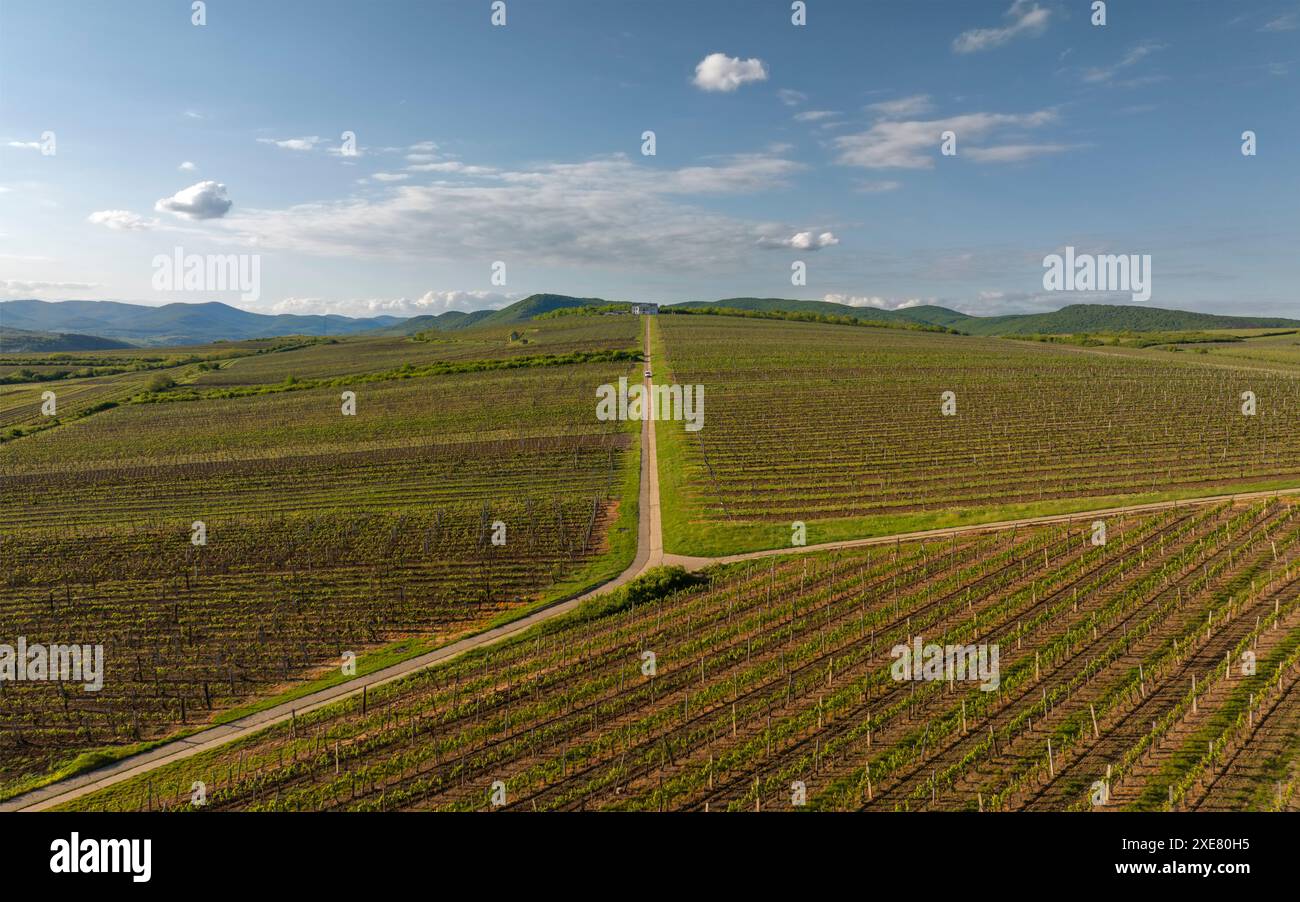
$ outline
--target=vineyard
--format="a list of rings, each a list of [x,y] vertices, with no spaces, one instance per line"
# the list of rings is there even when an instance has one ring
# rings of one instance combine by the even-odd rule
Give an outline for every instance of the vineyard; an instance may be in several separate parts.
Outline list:
[[[0,526],[84,525],[165,520],[184,523],[225,514],[290,512],[294,510],[423,508],[455,498],[567,491],[607,493],[618,481],[621,452],[627,448],[628,432],[594,420],[589,399],[597,385],[627,373],[627,365],[614,363],[467,373],[357,385],[356,416],[342,416],[339,388],[314,388],[235,398],[124,405],[5,445],[0,451],[0,475],[7,489]]]
[[[1289,500],[1186,506],[1107,520],[1103,543],[1091,521],[953,535],[947,538],[742,562],[709,571],[700,586],[670,575],[643,591],[622,591],[508,641],[268,728],[248,739],[188,758],[76,800],[68,806],[84,810],[189,810],[194,781],[204,782],[210,809],[297,810],[794,810],[1081,810],[1297,807],[1295,723],[1300,711],[1300,510]],[[923,636],[926,643],[997,647],[997,685],[954,678],[898,679],[894,650]]]
[[[267,393],[177,401],[145,387],[156,369],[7,387],[11,391],[57,390],[62,413],[86,398],[113,398],[118,404],[58,422],[0,445],[0,557],[0,642],[102,644],[107,673],[102,691],[88,693],[57,682],[0,683],[0,795],[29,784],[80,753],[131,746],[201,726],[237,706],[255,703],[322,675],[339,674],[343,653],[414,654],[620,571],[635,553],[637,442],[627,424],[598,422],[591,414],[595,386],[627,374],[635,361],[548,362],[543,366],[383,377],[397,360],[361,341],[307,342],[280,351],[207,359],[167,370],[183,387],[226,372],[259,373]],[[636,329],[625,322],[585,324],[600,350],[634,347]],[[358,360],[379,377],[354,384],[355,412],[345,415],[341,398]],[[297,372],[345,383],[287,391],[283,380]],[[382,338],[383,347],[401,343],[415,362],[434,342]],[[566,351],[570,337],[540,338],[546,353]],[[463,350],[506,343],[479,335],[465,339]]]
[[[1073,509],[1099,508],[1098,499],[1225,493],[1249,484],[1264,487],[1300,477],[1300,377],[1283,371],[1201,365],[1207,356],[1156,351],[1121,356],[1033,343],[915,332],[712,317],[658,317],[662,348],[676,381],[708,387],[707,428],[692,434],[663,423],[661,443],[677,474],[664,482],[676,515],[666,522],[668,548],[685,554],[710,554],[788,544],[793,520],[808,523],[808,543],[880,532],[899,532],[952,509],[979,511],[982,519],[1000,519],[1001,512],[1051,512],[1070,499],[1093,499]],[[1256,414],[1242,415],[1243,391],[1256,397]],[[951,392],[950,416],[942,408],[945,392]]]

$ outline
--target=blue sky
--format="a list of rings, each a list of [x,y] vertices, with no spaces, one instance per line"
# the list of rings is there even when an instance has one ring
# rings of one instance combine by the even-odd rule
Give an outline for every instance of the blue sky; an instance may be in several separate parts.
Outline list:
[[[1073,302],[1130,302],[1127,295],[1044,292],[1042,258],[1070,244],[1080,252],[1152,255],[1152,305],[1227,313],[1299,315],[1300,0],[1109,2],[1105,27],[1091,25],[1090,0],[808,1],[806,26],[792,26],[789,1],[506,0],[506,26],[493,27],[489,0],[371,3],[209,0],[205,26],[193,26],[189,1],[116,3],[0,0],[0,298],[111,299],[149,303],[219,300],[262,312],[418,313],[499,305],[537,291],[665,301],[756,295],[829,299],[885,307],[932,302],[980,314],[1045,310]],[[260,296],[244,301],[237,292],[155,291],[153,259],[178,247],[191,254],[260,254]],[[957,155],[940,155],[940,132],[957,133]],[[790,264],[806,263],[807,285],[791,286]],[[1242,131],[1257,133],[1258,154],[1241,154]],[[356,134],[357,156],[340,154],[342,132]],[[643,131],[656,132],[656,155],[642,155]],[[491,283],[493,261],[505,262],[506,285]],[[42,153],[43,133],[53,132],[55,153]]]

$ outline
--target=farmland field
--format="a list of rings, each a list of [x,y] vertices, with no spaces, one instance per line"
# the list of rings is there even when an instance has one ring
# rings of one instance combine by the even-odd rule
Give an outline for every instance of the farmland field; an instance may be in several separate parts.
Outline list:
[[[1154,351],[1120,355],[1034,343],[905,331],[701,316],[658,316],[659,343],[675,381],[707,387],[706,428],[690,434],[673,422],[658,425],[666,467],[666,547],[682,554],[713,554],[790,544],[792,522],[805,522],[809,542],[1030,514],[1093,508],[1135,500],[1221,493],[1300,481],[1300,378],[1285,371],[1197,365],[1205,356]],[[1250,390],[1257,399],[1256,415],[1242,415],[1242,393]],[[943,393],[953,392],[954,414],[943,415]]]
[[[248,739],[177,762],[72,802],[81,811],[189,808],[192,782],[204,782],[212,809],[485,810],[502,791],[506,810],[597,809],[732,811],[810,809],[933,810],[1296,808],[1295,779],[1300,762],[1292,728],[1300,711],[1300,517],[1295,502],[1274,501],[1190,506],[1108,520],[1105,544],[1095,544],[1093,523],[1076,522],[742,562],[708,572],[699,586],[666,582],[667,592],[616,595],[512,640],[264,730]],[[966,679],[900,679],[893,667],[895,646],[923,636],[927,643],[1000,646],[1000,672],[994,689]]]
[[[125,749],[210,722],[236,706],[254,704],[318,676],[339,673],[342,653],[374,653],[391,662],[620,572],[635,552],[638,442],[628,424],[598,422],[592,414],[593,387],[627,374],[636,363],[599,354],[636,348],[635,323],[593,320],[515,348],[493,334],[460,342],[459,371],[419,370],[442,345],[404,338],[310,343],[263,355],[223,358],[219,371],[188,364],[170,370],[176,385],[149,391],[150,371],[6,387],[12,391],[56,390],[69,408],[84,395],[119,402],[0,444],[0,555],[0,635],[33,643],[88,641],[103,645],[110,676],[98,693],[71,692],[57,682],[5,683],[0,691],[0,795],[31,784],[83,751]],[[245,367],[261,381],[208,385],[203,378]],[[355,415],[343,415],[341,391],[355,391]],[[594,355],[574,355],[576,333]],[[495,368],[508,355],[512,368]]]
[[[91,694],[55,682],[6,684],[0,692],[0,796],[330,687],[339,691],[320,707],[240,729],[238,740],[69,799],[80,809],[186,808],[194,781],[206,784],[213,809],[473,809],[503,806],[488,793],[503,785],[508,807],[658,810],[1292,808],[1300,764],[1294,687],[1300,630],[1300,515],[1287,496],[1108,513],[1100,545],[1091,519],[986,529],[969,524],[1173,497],[1217,495],[1300,483],[1300,379],[1286,372],[1152,349],[1095,349],[907,330],[711,316],[567,316],[513,327],[162,352],[123,372],[6,386],[76,399],[118,379],[111,403],[43,424],[0,444],[2,633],[48,644],[86,636],[103,645],[112,678]],[[597,419],[594,387],[636,374],[641,331],[648,335],[655,381],[705,385],[704,429],[657,423],[659,499],[633,423]],[[571,597],[624,571],[637,581],[519,633],[356,693],[341,665],[354,652],[365,676]],[[917,640],[1001,650],[995,691],[947,681],[894,679],[891,650]],[[789,545],[791,521],[807,521],[807,544],[961,524],[947,536],[813,552]],[[727,562],[682,559],[697,572],[649,570],[680,552],[718,556],[775,546],[780,556]],[[638,494],[662,513],[669,558],[655,551],[654,517],[639,514]],[[1257,394],[1257,414],[1241,414],[1241,392]],[[941,414],[942,392],[955,392],[956,415]],[[355,392],[355,415],[344,415],[342,392]],[[1093,800],[1110,767],[1104,806]],[[1256,672],[1237,673],[1248,651]]]

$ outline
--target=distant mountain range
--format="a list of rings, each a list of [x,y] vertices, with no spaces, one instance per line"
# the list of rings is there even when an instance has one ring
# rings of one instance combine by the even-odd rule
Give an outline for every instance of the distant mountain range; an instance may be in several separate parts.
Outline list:
[[[287,335],[348,335],[383,327],[402,321],[401,317],[386,316],[358,319],[335,315],[258,314],[238,309],[219,302],[195,303],[173,303],[156,307],[108,301],[65,301],[16,300],[0,303],[0,328],[52,333],[75,333],[119,340],[135,345],[150,346],[203,344],[217,340],[239,340]]]
[[[190,304],[176,303],[155,307],[107,301],[61,301],[17,300],[0,303],[0,350],[8,353],[43,350],[89,350],[128,346],[197,345],[219,340],[239,340],[286,335],[409,335],[431,330],[456,331],[472,327],[513,325],[559,309],[610,304],[610,300],[537,293],[499,310],[457,311],[406,318],[391,316],[353,318],[337,315],[258,314],[215,302]],[[817,301],[773,298],[730,298],[717,301],[696,301],[670,305],[679,308],[728,308],[759,312],[787,312],[844,317],[873,322],[937,326],[975,335],[1005,335],[1199,331],[1218,329],[1300,328],[1300,319],[1228,316],[1127,305],[1072,304],[1050,313],[977,317],[939,306],[926,305],[890,310]]]

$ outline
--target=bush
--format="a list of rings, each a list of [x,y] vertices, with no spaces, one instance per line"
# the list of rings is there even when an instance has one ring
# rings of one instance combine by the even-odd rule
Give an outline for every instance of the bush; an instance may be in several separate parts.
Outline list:
[[[150,392],[159,392],[168,390],[176,385],[175,380],[169,376],[163,373],[158,373],[151,377],[146,384],[146,390]]]
[[[616,591],[590,599],[581,606],[577,613],[581,619],[588,620],[605,616],[679,592],[708,582],[708,578],[701,574],[688,572],[681,566],[665,566],[652,569]]]

